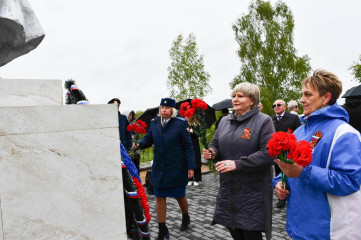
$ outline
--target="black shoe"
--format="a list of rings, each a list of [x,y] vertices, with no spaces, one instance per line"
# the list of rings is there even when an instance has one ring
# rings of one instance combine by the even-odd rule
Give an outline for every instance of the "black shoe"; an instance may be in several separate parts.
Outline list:
[[[164,240],[164,238],[169,239],[170,235],[169,237],[169,231],[165,224],[166,223],[158,223],[159,227],[159,232],[157,240]]]
[[[279,200],[276,206],[278,208],[283,208],[285,206],[286,202],[286,200]]]
[[[188,225],[190,224],[190,219],[189,214],[183,214],[182,217],[182,223],[180,229],[180,231],[184,231],[188,229]]]

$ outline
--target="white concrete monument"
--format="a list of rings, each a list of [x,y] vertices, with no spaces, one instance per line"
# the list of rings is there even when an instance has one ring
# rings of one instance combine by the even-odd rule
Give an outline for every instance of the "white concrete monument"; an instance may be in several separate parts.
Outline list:
[[[0,98],[2,102],[8,99],[8,103],[1,102],[0,113],[0,240],[26,239],[27,240],[38,239],[57,240],[62,239],[111,240],[127,239],[126,234],[121,163],[118,130],[117,110],[115,105],[59,105],[62,101],[62,95],[55,86],[61,87],[61,81],[10,80],[0,79]],[[8,91],[15,81],[19,87],[19,93]],[[50,95],[44,94],[44,90],[54,89]],[[44,103],[43,106],[36,106],[35,102]],[[23,94],[27,88],[27,95]]]
[[[57,105],[59,106],[63,104],[63,96],[62,83],[61,81],[47,80],[34,80],[28,79],[24,80],[12,79],[0,79],[0,107],[23,106],[40,106]]]

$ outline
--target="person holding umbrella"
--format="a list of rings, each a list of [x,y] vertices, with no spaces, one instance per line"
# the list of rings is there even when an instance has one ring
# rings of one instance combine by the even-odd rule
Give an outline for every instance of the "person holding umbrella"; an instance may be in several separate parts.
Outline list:
[[[187,130],[190,134],[193,146],[194,151],[195,163],[196,168],[194,170],[194,175],[193,177],[188,179],[188,186],[199,186],[199,182],[202,181],[202,174],[201,167],[202,169],[201,155],[199,142],[199,138],[197,134],[194,131],[192,127],[188,127]],[[190,121],[190,119],[186,119],[189,121]]]
[[[147,127],[145,128],[148,130],[151,124],[151,122],[154,118],[158,116],[159,110],[159,106],[151,108],[149,108],[140,115],[136,120],[136,121],[141,120],[146,123]]]
[[[141,153],[139,149],[133,154],[131,154],[131,158],[137,169],[139,175],[140,171],[140,163]],[[129,111],[124,111],[123,114],[127,117],[129,124],[129,125],[135,123],[136,123],[136,115],[134,110],[127,110]],[[132,142],[135,142],[138,137],[139,140],[139,133],[133,130],[134,131],[130,131],[131,136],[132,138]]]
[[[226,108],[229,109],[227,108],[231,108],[233,107],[232,103],[232,99],[226,99],[224,100],[219,102],[212,105],[212,108],[216,111],[218,111]]]
[[[188,123],[186,119],[177,117],[177,113],[175,100],[170,98],[162,98],[160,104],[159,111],[159,115],[152,120],[149,128],[145,136],[139,142],[137,146],[133,145],[133,149],[144,149],[150,147],[154,144],[154,158],[152,168],[152,183],[154,187],[154,194],[156,197],[156,207],[159,229],[159,234],[157,239],[169,238],[169,231],[166,225],[166,197],[175,197],[182,211],[182,223],[180,229],[182,231],[186,230],[191,221],[188,212],[188,203],[185,195],[186,193],[185,189],[189,178],[193,177],[195,167],[194,152],[192,142],[189,134],[187,130]]]
[[[361,131],[361,85],[352,88],[347,91],[341,98],[345,98],[345,103],[342,107],[346,110],[349,115],[349,124],[359,131],[360,133]]]

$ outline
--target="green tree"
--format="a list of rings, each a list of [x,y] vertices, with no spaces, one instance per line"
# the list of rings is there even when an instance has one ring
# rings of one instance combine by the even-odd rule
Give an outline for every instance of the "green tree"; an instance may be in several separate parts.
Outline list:
[[[359,81],[361,84],[361,63],[356,62],[354,62],[352,66],[348,69],[351,70],[353,75],[354,75],[355,81]],[[359,61],[361,62],[361,56],[360,54]]]
[[[171,64],[168,68],[168,76],[167,87],[170,92],[170,96],[178,101],[190,98],[202,98],[208,94],[212,90],[209,83],[210,74],[204,70],[203,55],[199,55],[196,42],[196,38],[193,34],[189,34],[188,38],[184,40],[183,36],[180,34],[173,42],[169,52],[171,60]]]
[[[307,77],[311,69],[309,57],[307,55],[300,57],[296,56],[297,51],[294,46],[293,32],[294,28],[294,19],[291,11],[286,4],[280,1],[273,7],[270,2],[259,0],[254,0],[249,7],[249,13],[240,17],[232,27],[235,33],[236,40],[240,47],[238,54],[242,63],[239,74],[230,83],[231,88],[241,82],[247,81],[255,84],[259,86],[261,91],[261,96],[264,112],[268,114],[273,114],[272,104],[275,100],[280,99],[287,101],[294,99],[299,99],[301,90],[301,83],[304,78]]]

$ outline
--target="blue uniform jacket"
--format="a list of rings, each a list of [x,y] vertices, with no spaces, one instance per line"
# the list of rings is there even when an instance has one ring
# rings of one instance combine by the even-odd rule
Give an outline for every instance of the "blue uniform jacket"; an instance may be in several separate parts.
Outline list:
[[[119,134],[120,140],[123,145],[128,152],[131,149],[132,145],[132,139],[131,132],[127,131],[127,128],[129,124],[129,122],[126,116],[121,114],[118,112],[119,130]]]
[[[158,116],[152,120],[150,127],[145,136],[139,142],[140,149],[148,148],[154,144],[154,156],[152,168],[152,184],[158,188],[173,188],[186,186],[188,179],[188,169],[195,169],[194,151],[190,135],[185,128],[188,126],[187,120],[182,118],[171,118],[164,128],[160,125],[160,117]]]
[[[314,112],[305,120],[305,124],[299,127],[294,133],[298,140],[305,140],[311,142],[312,139],[316,140],[318,144],[314,147],[312,163],[303,169],[299,178],[288,178],[287,184],[290,194],[287,199],[287,218],[286,229],[290,237],[295,240],[322,240],[335,239],[359,239],[360,228],[361,224],[361,197],[360,193],[361,175],[361,141],[360,134],[348,124],[348,116],[347,112],[336,104],[325,107]],[[315,133],[318,131],[322,132],[322,138],[318,139]],[[280,175],[273,180],[274,187],[280,179]]]

